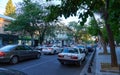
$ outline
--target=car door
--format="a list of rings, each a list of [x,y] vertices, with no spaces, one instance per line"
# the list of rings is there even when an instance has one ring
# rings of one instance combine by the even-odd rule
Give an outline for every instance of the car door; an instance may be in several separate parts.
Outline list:
[[[20,45],[21,46],[17,46],[15,49],[17,55],[19,56],[20,60],[25,59],[27,59],[28,53],[25,48],[24,46]]]
[[[80,48],[79,49],[79,55],[84,61],[85,55],[84,51]]]
[[[26,57],[30,58],[35,57],[35,56],[37,52],[33,50],[33,49],[28,46],[24,46],[28,56]]]
[[[53,47],[55,51],[56,50],[57,53],[61,52],[59,51],[61,50],[57,47],[59,46],[54,45]]]

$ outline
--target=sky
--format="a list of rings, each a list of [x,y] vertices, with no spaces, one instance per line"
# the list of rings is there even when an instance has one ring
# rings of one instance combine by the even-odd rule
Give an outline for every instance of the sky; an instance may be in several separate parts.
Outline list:
[[[4,14],[6,5],[8,1],[9,0],[0,0],[0,14]],[[62,23],[63,21],[66,25],[67,24],[71,21],[77,21],[79,20],[75,17],[70,17],[66,19],[63,17],[62,18]],[[12,0],[13,3],[16,7],[16,5],[18,2],[22,2],[22,0]],[[41,0],[39,1],[43,1],[45,0]],[[58,2],[57,1],[57,3],[58,3]]]

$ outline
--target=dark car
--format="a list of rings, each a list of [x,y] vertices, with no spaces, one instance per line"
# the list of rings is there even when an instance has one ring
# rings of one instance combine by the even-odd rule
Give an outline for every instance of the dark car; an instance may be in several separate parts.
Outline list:
[[[84,46],[80,45],[76,46],[80,49],[82,49],[82,50],[87,56],[88,52],[88,49]]]
[[[0,68],[0,75],[28,75],[26,73],[16,70],[3,68]]]
[[[33,58],[38,58],[36,59],[40,58],[41,54],[41,52],[37,50],[34,50],[28,46],[24,45],[8,45],[6,46],[5,46],[1,48],[0,49],[0,62],[10,62],[11,64],[15,64],[22,60]]]
[[[90,45],[87,45],[86,48],[87,48],[89,52],[93,52],[94,50],[94,46]]]

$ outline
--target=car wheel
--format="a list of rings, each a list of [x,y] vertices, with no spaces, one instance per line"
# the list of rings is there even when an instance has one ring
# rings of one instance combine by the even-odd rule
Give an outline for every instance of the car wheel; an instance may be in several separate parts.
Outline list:
[[[83,61],[79,61],[78,64],[78,66],[81,66],[82,62]]]
[[[84,59],[82,61],[83,63],[86,59],[86,58],[85,56]]]
[[[38,53],[36,56],[37,59],[39,59],[41,55],[41,53]]]
[[[52,53],[55,54],[56,54],[56,50]]]
[[[64,62],[59,62],[63,65],[64,65]]]
[[[18,57],[17,56],[13,56],[10,61],[11,64],[15,64],[18,63]]]

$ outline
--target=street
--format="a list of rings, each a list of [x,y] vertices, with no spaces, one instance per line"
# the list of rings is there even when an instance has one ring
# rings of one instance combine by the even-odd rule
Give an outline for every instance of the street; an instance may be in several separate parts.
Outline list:
[[[74,65],[62,65],[58,62],[57,57],[57,55],[41,55],[41,58],[39,59],[35,59],[31,60],[23,61],[17,64],[13,65],[7,64],[8,63],[4,64],[0,64],[0,67],[9,68],[9,69],[13,69],[25,72],[26,73],[29,75],[80,75],[80,73],[82,69],[86,63],[90,56],[90,53],[89,53],[86,58],[86,62],[85,60],[83,63],[80,67],[76,65],[72,64]]]

